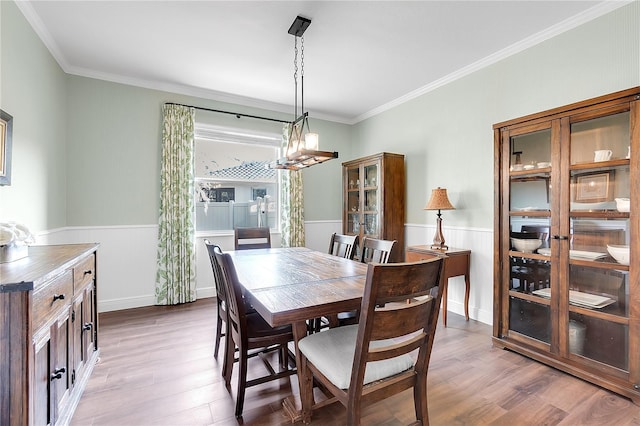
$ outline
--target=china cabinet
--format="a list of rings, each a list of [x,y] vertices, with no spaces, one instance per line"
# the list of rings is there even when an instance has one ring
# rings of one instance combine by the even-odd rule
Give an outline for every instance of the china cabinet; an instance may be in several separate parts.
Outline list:
[[[493,337],[494,345],[515,351],[618,393],[640,404],[640,250],[639,246],[640,138],[640,87],[638,87],[494,125],[495,153],[495,185],[494,314]]]
[[[96,244],[76,244],[69,245],[29,247],[27,257],[0,265],[0,425],[60,425],[69,423],[98,357],[98,326],[96,284]]]
[[[405,175],[404,156],[400,154],[380,153],[343,163],[343,233],[349,235],[358,235],[361,242],[364,237],[397,241],[390,257],[390,262],[401,262],[404,258],[405,186]]]

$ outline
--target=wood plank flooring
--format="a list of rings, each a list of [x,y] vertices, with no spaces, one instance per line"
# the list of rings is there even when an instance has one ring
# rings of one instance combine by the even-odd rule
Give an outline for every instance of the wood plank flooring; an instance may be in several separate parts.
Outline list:
[[[236,420],[233,414],[234,400],[220,376],[222,349],[218,361],[212,357],[215,331],[215,298],[173,307],[149,307],[101,314],[99,341],[101,356],[72,420],[72,425],[265,425],[291,424],[283,414],[280,402],[291,393],[298,394],[296,376],[247,389],[243,419]],[[430,423],[437,425],[640,425],[640,409],[627,399],[517,354],[492,347],[490,326],[449,313],[447,328],[438,327],[428,376]],[[405,425],[414,421],[413,398],[409,390],[365,409],[363,425]],[[313,425],[344,425],[346,412],[339,403],[313,413]],[[262,374],[264,367],[256,358],[248,374]],[[235,396],[236,367],[232,381],[232,392]]]

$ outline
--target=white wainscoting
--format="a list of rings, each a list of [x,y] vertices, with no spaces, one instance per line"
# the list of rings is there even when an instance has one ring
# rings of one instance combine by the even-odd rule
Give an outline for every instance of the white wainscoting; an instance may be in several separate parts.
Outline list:
[[[154,305],[155,287],[157,225],[142,225],[138,226],[74,227],[51,230],[37,235],[37,244],[65,244],[95,242],[100,244],[98,252],[98,311],[102,312]],[[493,294],[493,231],[488,229],[444,227],[443,231],[448,246],[472,249],[471,267],[470,317],[484,323],[492,324]],[[233,250],[233,235],[229,233],[209,235],[199,233],[196,238],[197,276],[197,297],[214,297],[215,291],[209,258],[202,240],[206,238],[219,245],[225,250]],[[323,252],[327,250],[330,236],[333,232],[341,232],[341,221],[308,221],[305,227],[307,247]],[[416,224],[406,224],[406,245],[430,244],[435,232],[435,226]],[[464,314],[464,281],[461,276],[449,280],[448,307],[451,312]],[[273,247],[280,247],[280,234],[272,234]]]

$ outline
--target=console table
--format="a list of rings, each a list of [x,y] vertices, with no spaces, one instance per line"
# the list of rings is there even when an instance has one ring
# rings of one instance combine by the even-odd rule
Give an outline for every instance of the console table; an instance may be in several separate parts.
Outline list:
[[[444,268],[445,282],[443,290],[442,302],[443,304],[442,309],[443,323],[446,328],[447,322],[447,301],[448,279],[452,277],[460,276],[464,276],[466,285],[465,292],[465,300],[464,304],[466,321],[469,320],[470,265],[470,250],[457,248],[449,248],[445,250],[433,249],[427,245],[407,246],[405,260],[408,262],[423,260],[427,260],[436,257],[445,257]]]

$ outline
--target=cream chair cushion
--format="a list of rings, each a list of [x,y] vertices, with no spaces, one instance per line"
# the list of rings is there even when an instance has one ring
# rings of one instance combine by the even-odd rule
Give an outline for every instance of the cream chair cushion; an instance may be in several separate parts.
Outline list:
[[[340,389],[347,389],[350,385],[358,328],[358,324],[334,328],[307,336],[299,341],[299,349],[318,370]],[[368,363],[365,371],[364,384],[369,383],[389,377],[407,370],[413,367],[414,362],[410,355],[402,355],[395,358]],[[371,348],[381,347],[391,344],[391,340],[371,341]]]

